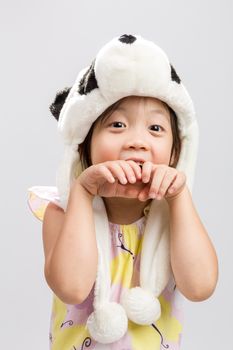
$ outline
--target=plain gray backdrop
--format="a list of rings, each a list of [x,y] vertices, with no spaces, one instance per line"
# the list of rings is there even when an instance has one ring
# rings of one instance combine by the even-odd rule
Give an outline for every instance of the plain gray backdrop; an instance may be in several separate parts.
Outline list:
[[[232,221],[232,180],[233,176],[232,161],[232,134],[233,46],[232,1],[218,1],[121,1],[25,1],[1,1],[0,21],[1,49],[0,82],[1,92],[1,125],[2,135],[0,139],[1,159],[1,259],[0,267],[1,279],[1,314],[0,327],[1,349],[37,350],[48,349],[49,322],[51,309],[52,295],[43,275],[44,256],[42,238],[42,225],[29,210],[27,203],[27,188],[34,185],[55,185],[55,173],[61,157],[63,146],[57,131],[57,121],[48,111],[57,91],[73,84],[78,72],[91,63],[99,49],[115,36],[132,33],[139,34],[154,41],[164,49],[193,99],[200,130],[200,140],[193,192],[193,201],[218,254],[219,266],[219,280],[214,294],[207,300],[200,302],[185,301],[185,320],[181,350],[223,349],[232,347],[232,297],[233,293],[232,272],[232,246],[233,242]]]

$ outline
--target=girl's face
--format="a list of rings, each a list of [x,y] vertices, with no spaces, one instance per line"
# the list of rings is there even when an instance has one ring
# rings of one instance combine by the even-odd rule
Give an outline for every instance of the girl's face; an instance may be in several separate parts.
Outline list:
[[[121,103],[114,112],[103,121],[98,120],[93,131],[91,142],[91,156],[92,164],[100,163],[111,160],[125,160],[133,158],[139,158],[145,161],[149,161],[155,164],[164,164],[169,165],[172,161],[171,156],[171,152],[173,140],[170,119],[170,114],[166,105],[158,99],[150,97],[129,96],[123,99]]]

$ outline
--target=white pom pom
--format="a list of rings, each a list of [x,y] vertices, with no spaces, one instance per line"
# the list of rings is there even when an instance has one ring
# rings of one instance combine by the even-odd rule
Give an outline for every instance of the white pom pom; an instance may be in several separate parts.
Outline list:
[[[127,332],[128,326],[128,319],[124,309],[121,305],[115,302],[106,302],[93,312],[89,316],[87,320],[86,327],[87,327],[92,338],[98,342],[105,344],[114,342],[120,339]]]
[[[159,300],[151,292],[141,288],[142,287],[135,287],[130,289],[123,292],[121,298],[121,303],[124,308],[129,319],[135,323],[142,325],[149,325],[153,323],[160,318],[161,314],[161,306]]]

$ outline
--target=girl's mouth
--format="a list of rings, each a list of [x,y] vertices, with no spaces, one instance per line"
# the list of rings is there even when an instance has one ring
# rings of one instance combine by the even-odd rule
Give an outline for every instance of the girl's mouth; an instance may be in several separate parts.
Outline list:
[[[141,167],[142,170],[143,163],[138,161],[134,161]]]
[[[141,169],[142,169],[142,168],[144,161],[140,160],[136,160],[132,159],[133,161],[139,165]]]

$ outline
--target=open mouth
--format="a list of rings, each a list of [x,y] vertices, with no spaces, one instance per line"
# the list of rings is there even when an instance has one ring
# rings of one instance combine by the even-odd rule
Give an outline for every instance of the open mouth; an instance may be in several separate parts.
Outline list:
[[[144,162],[144,160],[137,160],[133,159],[129,159],[127,160],[131,160],[138,164],[140,166],[141,170]]]
[[[142,161],[141,161],[135,161],[142,169],[143,163]]]

